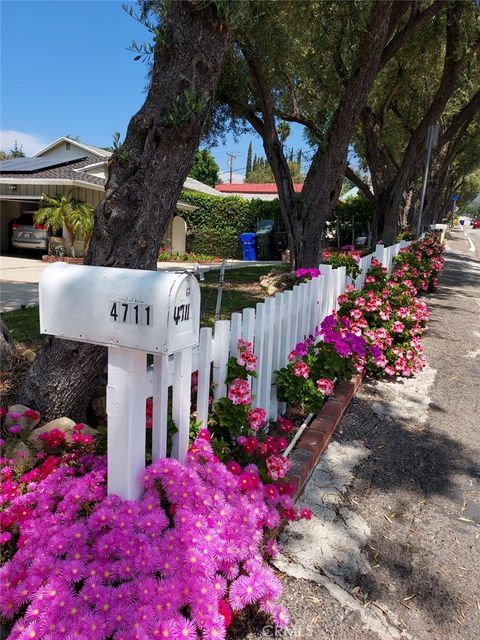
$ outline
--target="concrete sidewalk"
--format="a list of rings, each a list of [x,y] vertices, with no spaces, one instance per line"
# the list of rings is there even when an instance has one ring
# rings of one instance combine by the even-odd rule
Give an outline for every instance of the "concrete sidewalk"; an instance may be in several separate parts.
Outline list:
[[[44,270],[48,267],[49,263],[44,262],[40,259],[11,256],[0,256],[0,312],[10,311],[25,306],[38,305],[38,283]],[[160,262],[156,264],[159,270],[166,269],[178,269],[204,273],[220,269],[221,263],[215,262],[202,264],[185,262]],[[226,260],[226,269],[262,266],[278,266],[282,262],[274,261],[258,261]]]

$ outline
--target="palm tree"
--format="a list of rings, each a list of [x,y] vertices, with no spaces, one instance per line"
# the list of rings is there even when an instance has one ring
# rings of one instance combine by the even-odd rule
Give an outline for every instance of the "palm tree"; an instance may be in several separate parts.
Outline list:
[[[83,254],[85,254],[93,231],[94,223],[94,210],[93,206],[87,203],[79,201],[76,201],[76,205],[72,211],[72,216],[75,232],[79,231],[83,236],[84,241],[83,244]]]
[[[93,227],[93,206],[72,197],[71,194],[51,196],[43,194],[40,208],[34,216],[35,224],[44,224],[53,234],[65,228],[67,233],[67,241],[69,245],[71,255],[75,257],[74,241],[77,230],[82,231],[86,238],[84,244],[84,249],[90,238]]]

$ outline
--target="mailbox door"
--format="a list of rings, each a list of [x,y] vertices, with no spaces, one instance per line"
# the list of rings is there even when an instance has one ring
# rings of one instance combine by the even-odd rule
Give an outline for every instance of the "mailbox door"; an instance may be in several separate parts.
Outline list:
[[[173,353],[182,349],[188,346],[194,346],[198,344],[199,334],[200,310],[200,294],[198,282],[194,276],[190,274],[186,274],[184,278],[176,280],[172,288],[169,309],[168,328],[168,353]]]

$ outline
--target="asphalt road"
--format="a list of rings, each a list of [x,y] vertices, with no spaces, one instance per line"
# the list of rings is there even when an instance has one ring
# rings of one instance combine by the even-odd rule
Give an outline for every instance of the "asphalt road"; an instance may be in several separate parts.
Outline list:
[[[480,260],[480,228],[474,229],[471,227],[464,228],[464,232],[466,236],[468,241],[469,238],[473,245],[473,247],[469,244],[469,251],[475,254],[476,258]]]

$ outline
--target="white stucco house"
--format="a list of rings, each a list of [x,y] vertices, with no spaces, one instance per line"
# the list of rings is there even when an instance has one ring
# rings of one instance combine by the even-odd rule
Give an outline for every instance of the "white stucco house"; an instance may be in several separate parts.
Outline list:
[[[43,194],[53,196],[71,193],[74,197],[95,206],[103,199],[108,170],[108,162],[113,152],[61,136],[31,157],[0,161],[0,250],[7,251],[10,244],[10,223],[24,212],[37,210]],[[185,226],[175,216],[171,223],[165,237],[165,241],[174,253],[185,253],[185,238],[181,231]],[[214,195],[222,195],[220,192],[192,178],[186,178],[183,190]],[[176,208],[178,212],[195,210],[193,206],[179,201]],[[83,243],[79,237],[75,249],[81,250]]]

